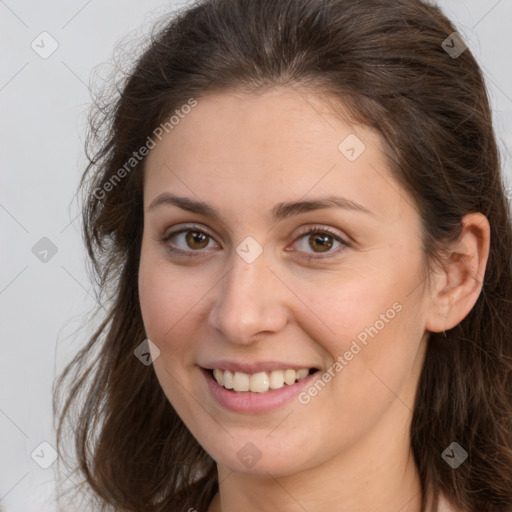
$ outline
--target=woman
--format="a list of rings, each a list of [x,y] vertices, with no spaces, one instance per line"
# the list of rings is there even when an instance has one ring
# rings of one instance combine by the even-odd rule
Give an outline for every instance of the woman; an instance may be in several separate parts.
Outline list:
[[[512,224],[503,185],[488,99],[479,67],[464,42],[438,8],[417,0],[204,0],[175,16],[156,34],[120,88],[120,96],[99,109],[91,121],[91,141],[98,144],[83,177],[85,242],[104,296],[109,298],[108,313],[88,344],[67,367],[57,384],[55,405],[61,445],[65,420],[73,419],[79,468],[102,507],[126,511],[342,510],[359,511],[512,511]],[[70,378],[75,379],[60,411],[57,398]]]

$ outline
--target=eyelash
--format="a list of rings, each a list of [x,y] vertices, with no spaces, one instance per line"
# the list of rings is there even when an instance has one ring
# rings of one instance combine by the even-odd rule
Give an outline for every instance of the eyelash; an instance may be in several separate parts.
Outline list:
[[[351,244],[339,237],[335,232],[328,228],[320,226],[310,226],[300,232],[297,236],[296,241],[307,235],[311,235],[317,233],[328,234],[343,246],[343,249],[341,249],[330,251],[328,256],[301,256],[308,261],[329,259],[337,256],[347,248],[351,247]],[[201,257],[203,250],[192,251],[187,251],[171,247],[168,243],[172,238],[182,233],[193,232],[203,234],[212,239],[214,238],[203,229],[198,226],[186,226],[178,230],[165,234],[159,241],[166,244],[166,249],[173,254],[180,256],[193,257]]]

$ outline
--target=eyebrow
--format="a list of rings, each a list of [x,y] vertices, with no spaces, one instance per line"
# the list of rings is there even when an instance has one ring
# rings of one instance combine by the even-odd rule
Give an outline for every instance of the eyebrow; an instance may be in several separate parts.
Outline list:
[[[358,211],[375,216],[375,214],[363,206],[355,202],[342,197],[329,196],[329,197],[291,202],[286,202],[278,203],[272,210],[271,216],[275,222],[281,221],[289,217],[316,210],[337,207],[349,210]],[[164,205],[173,205],[190,212],[208,216],[217,220],[223,222],[221,214],[212,206],[202,201],[165,192],[159,195],[153,200],[148,208],[148,212]]]

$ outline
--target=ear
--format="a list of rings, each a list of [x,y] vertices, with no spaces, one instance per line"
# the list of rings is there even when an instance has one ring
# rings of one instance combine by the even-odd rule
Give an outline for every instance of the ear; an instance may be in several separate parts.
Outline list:
[[[446,262],[442,269],[438,269],[435,273],[430,299],[430,306],[426,319],[426,329],[431,332],[441,332],[451,329],[463,320],[471,310],[479,297],[483,284],[485,270],[489,254],[490,240],[490,226],[487,218],[482,213],[472,213],[465,216],[462,220],[463,227],[460,236],[450,249]]]

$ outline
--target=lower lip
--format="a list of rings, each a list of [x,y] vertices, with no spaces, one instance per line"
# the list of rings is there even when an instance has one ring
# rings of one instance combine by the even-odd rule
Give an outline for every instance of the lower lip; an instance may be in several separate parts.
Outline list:
[[[218,403],[225,408],[235,412],[252,413],[259,413],[277,409],[284,404],[292,400],[300,393],[302,389],[309,385],[311,381],[318,378],[318,372],[311,374],[292,385],[285,385],[281,388],[268,391],[264,393],[248,392],[236,392],[229,390],[218,384],[207,370],[200,368],[205,378],[208,386],[211,393]]]

